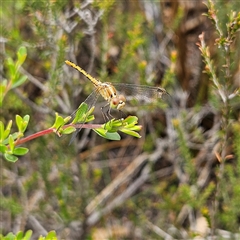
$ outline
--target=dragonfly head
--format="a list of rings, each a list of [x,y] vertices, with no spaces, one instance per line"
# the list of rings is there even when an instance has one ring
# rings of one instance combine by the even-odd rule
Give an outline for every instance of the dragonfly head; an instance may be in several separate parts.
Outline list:
[[[111,99],[111,100],[110,104],[111,108],[118,109],[118,110],[122,109],[125,105],[126,100],[125,96],[121,95],[116,96]]]

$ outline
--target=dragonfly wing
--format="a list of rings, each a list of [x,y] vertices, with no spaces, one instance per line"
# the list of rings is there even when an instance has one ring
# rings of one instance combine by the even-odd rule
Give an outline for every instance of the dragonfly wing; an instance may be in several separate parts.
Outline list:
[[[93,107],[94,107],[100,95],[100,93],[98,89],[95,89],[86,99],[84,102],[85,103],[88,105],[88,109],[87,112]],[[83,124],[85,123],[87,116],[86,117],[81,123],[80,122],[81,126],[80,127],[76,129],[76,130],[73,134],[70,141],[69,145],[71,144],[79,132],[81,131],[82,127]],[[71,115],[72,119],[72,121],[75,117],[77,113],[77,111],[80,109],[76,109]]]
[[[121,83],[113,83],[113,85],[117,90],[119,93],[124,95],[128,102],[129,101],[135,99],[141,102],[146,103],[150,103],[158,99],[163,97],[164,95],[168,94],[164,88],[148,86],[144,85],[129,84]]]

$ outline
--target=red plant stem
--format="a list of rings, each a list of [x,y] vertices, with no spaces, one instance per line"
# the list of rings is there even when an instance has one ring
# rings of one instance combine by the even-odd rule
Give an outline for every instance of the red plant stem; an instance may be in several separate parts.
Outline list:
[[[55,129],[51,128],[44,130],[33,134],[24,138],[19,139],[15,142],[15,146],[19,145],[34,139],[47,134],[54,132]]]
[[[20,145],[24,143],[39,137],[42,136],[55,132],[57,132],[55,128],[51,128],[44,130],[33,134],[24,138],[19,139],[15,142],[15,146]],[[64,129],[70,126],[72,126],[76,128],[88,128],[92,129],[99,128],[103,125],[100,124],[69,124],[62,127]]]

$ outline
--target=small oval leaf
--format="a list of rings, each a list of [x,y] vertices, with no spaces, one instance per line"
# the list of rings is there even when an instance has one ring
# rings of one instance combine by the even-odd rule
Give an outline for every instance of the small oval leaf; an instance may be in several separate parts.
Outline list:
[[[14,148],[14,139],[12,134],[10,134],[8,140],[8,141],[10,148],[11,152],[13,152]]]
[[[25,131],[28,125],[30,117],[29,115],[25,115],[23,118],[22,127],[21,126],[22,132],[26,132]]]
[[[129,116],[123,121],[126,122],[130,125],[131,124],[136,124],[138,120],[139,119],[135,116]]]
[[[30,116],[28,114],[24,116],[23,119],[24,121],[29,122],[30,118]]]
[[[18,129],[19,132],[21,132],[21,129],[23,120],[21,116],[20,115],[16,115],[16,122]]]
[[[8,69],[8,70],[10,74],[10,76],[8,76],[12,79],[15,77],[16,69],[13,59],[9,58],[8,58],[6,62]]]
[[[72,123],[76,123],[84,121],[86,118],[86,116],[85,115],[88,109],[88,105],[87,104],[83,102],[79,107],[77,110],[75,117],[72,122]]]
[[[61,134],[70,134],[76,131],[76,128],[75,128],[71,126],[68,127],[61,131]]]
[[[12,126],[12,121],[11,119],[8,123],[7,127],[5,128],[9,130],[10,130]]]
[[[4,156],[5,157],[7,161],[14,162],[16,162],[18,159],[19,158],[11,154],[5,153]]]
[[[18,232],[16,236],[16,240],[20,240],[24,239],[24,236],[22,231]]]
[[[26,47],[22,46],[23,47],[20,47],[17,53],[18,60],[18,64],[21,65],[22,65],[25,60],[27,55],[27,51]]]
[[[47,234],[46,239],[47,240],[57,240],[56,232],[55,231],[51,231]]]
[[[134,131],[132,131],[128,129],[121,129],[120,131],[129,135],[139,138],[141,138],[141,135]]]
[[[104,138],[111,140],[119,140],[121,139],[120,135],[116,132],[111,133],[105,130],[106,129],[99,128],[97,129],[93,129],[97,134]]]
[[[32,235],[32,230],[29,230],[25,233],[24,240],[30,240]]]
[[[55,124],[55,128],[57,129],[65,124],[63,117],[59,116],[57,116]]]
[[[13,151],[13,154],[21,156],[26,154],[26,152],[27,154],[29,150],[27,148],[21,147],[17,147],[19,148],[15,148]]]
[[[106,138],[110,140],[121,140],[121,139],[120,135],[116,132],[112,133],[108,132],[106,134]]]

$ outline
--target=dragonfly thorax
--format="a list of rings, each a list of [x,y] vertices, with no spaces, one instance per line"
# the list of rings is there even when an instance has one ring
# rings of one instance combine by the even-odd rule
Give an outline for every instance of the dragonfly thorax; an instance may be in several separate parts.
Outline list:
[[[99,84],[98,89],[98,90],[105,100],[109,103],[111,108],[118,109],[118,110],[122,109],[125,105],[126,100],[125,96],[121,95],[118,95],[118,94],[115,88],[112,84],[108,82],[109,83],[103,83]]]

